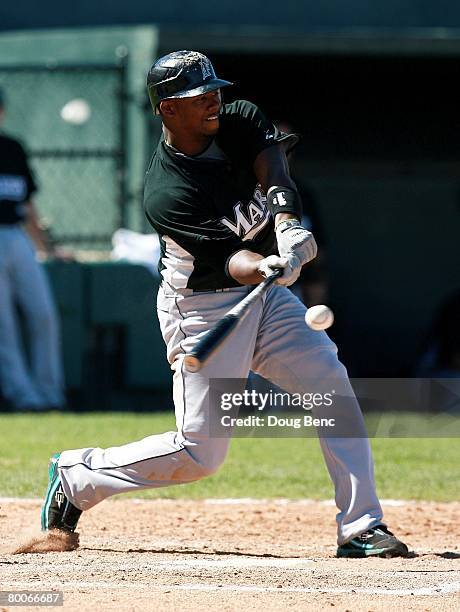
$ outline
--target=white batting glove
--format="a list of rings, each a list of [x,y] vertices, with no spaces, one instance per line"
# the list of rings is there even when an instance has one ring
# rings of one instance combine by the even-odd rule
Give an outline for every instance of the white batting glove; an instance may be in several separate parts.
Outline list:
[[[275,255],[271,255],[260,261],[258,269],[261,274],[266,278],[272,274],[274,269],[283,269],[283,274],[274,282],[277,284],[288,286],[292,285],[298,278],[301,271],[301,267],[299,259],[292,253],[287,257],[279,257]]]
[[[281,257],[287,257],[291,254],[295,254],[300,261],[301,267],[316,257],[317,251],[317,245],[312,233],[305,229],[301,225],[296,219],[289,219],[278,224],[276,228],[276,234],[278,249]]]

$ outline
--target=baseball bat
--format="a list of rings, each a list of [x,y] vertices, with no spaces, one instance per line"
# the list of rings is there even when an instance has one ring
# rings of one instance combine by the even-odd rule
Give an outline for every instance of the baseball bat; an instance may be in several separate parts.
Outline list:
[[[209,357],[221,344],[224,340],[235,328],[243,318],[250,308],[267,290],[282,273],[283,269],[275,269],[273,273],[266,278],[235,306],[225,314],[223,318],[212,328],[207,332],[190,353],[185,356],[184,361],[187,371],[192,372],[198,372],[201,368],[203,364]]]

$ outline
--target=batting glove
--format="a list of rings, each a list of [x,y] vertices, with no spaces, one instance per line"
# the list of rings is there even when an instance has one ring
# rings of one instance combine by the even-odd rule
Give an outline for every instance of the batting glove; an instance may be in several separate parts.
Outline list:
[[[272,274],[274,269],[283,269],[283,274],[274,282],[277,284],[288,286],[292,285],[299,277],[301,270],[300,262],[297,256],[291,253],[288,257],[279,257],[275,255],[271,255],[260,261],[258,271],[266,278]]]
[[[281,257],[287,257],[291,254],[295,254],[300,261],[301,267],[316,257],[317,251],[317,245],[312,233],[300,225],[299,221],[293,219],[289,219],[278,224],[276,228],[276,234],[278,249]]]

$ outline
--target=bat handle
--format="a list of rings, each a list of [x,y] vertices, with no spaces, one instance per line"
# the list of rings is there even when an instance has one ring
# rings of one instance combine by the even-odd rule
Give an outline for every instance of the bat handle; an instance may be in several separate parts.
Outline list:
[[[208,331],[203,339],[190,353],[185,356],[184,361],[187,370],[191,372],[196,372],[200,370],[202,364],[213,350],[222,342],[238,323],[238,316],[235,314],[227,314],[224,318],[215,325],[212,329]]]
[[[242,300],[223,317],[213,328],[208,331],[192,350],[192,351],[185,356],[184,363],[188,372],[198,372],[201,368],[204,362],[233,330],[245,315],[251,306],[269,287],[283,272],[279,269],[275,269],[271,275],[265,279]]]

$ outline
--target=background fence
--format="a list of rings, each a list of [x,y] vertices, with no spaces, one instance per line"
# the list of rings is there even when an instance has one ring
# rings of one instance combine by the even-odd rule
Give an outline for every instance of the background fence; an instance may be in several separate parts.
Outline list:
[[[0,85],[6,94],[7,131],[20,137],[29,155],[39,189],[35,199],[38,203],[40,213],[48,227],[53,239],[58,243],[85,248],[104,249],[109,247],[112,234],[117,228],[125,225],[127,220],[126,210],[129,198],[126,181],[127,139],[127,105],[133,103],[127,92],[125,59],[121,58],[117,64],[71,65],[61,66],[31,65],[0,66]]]

